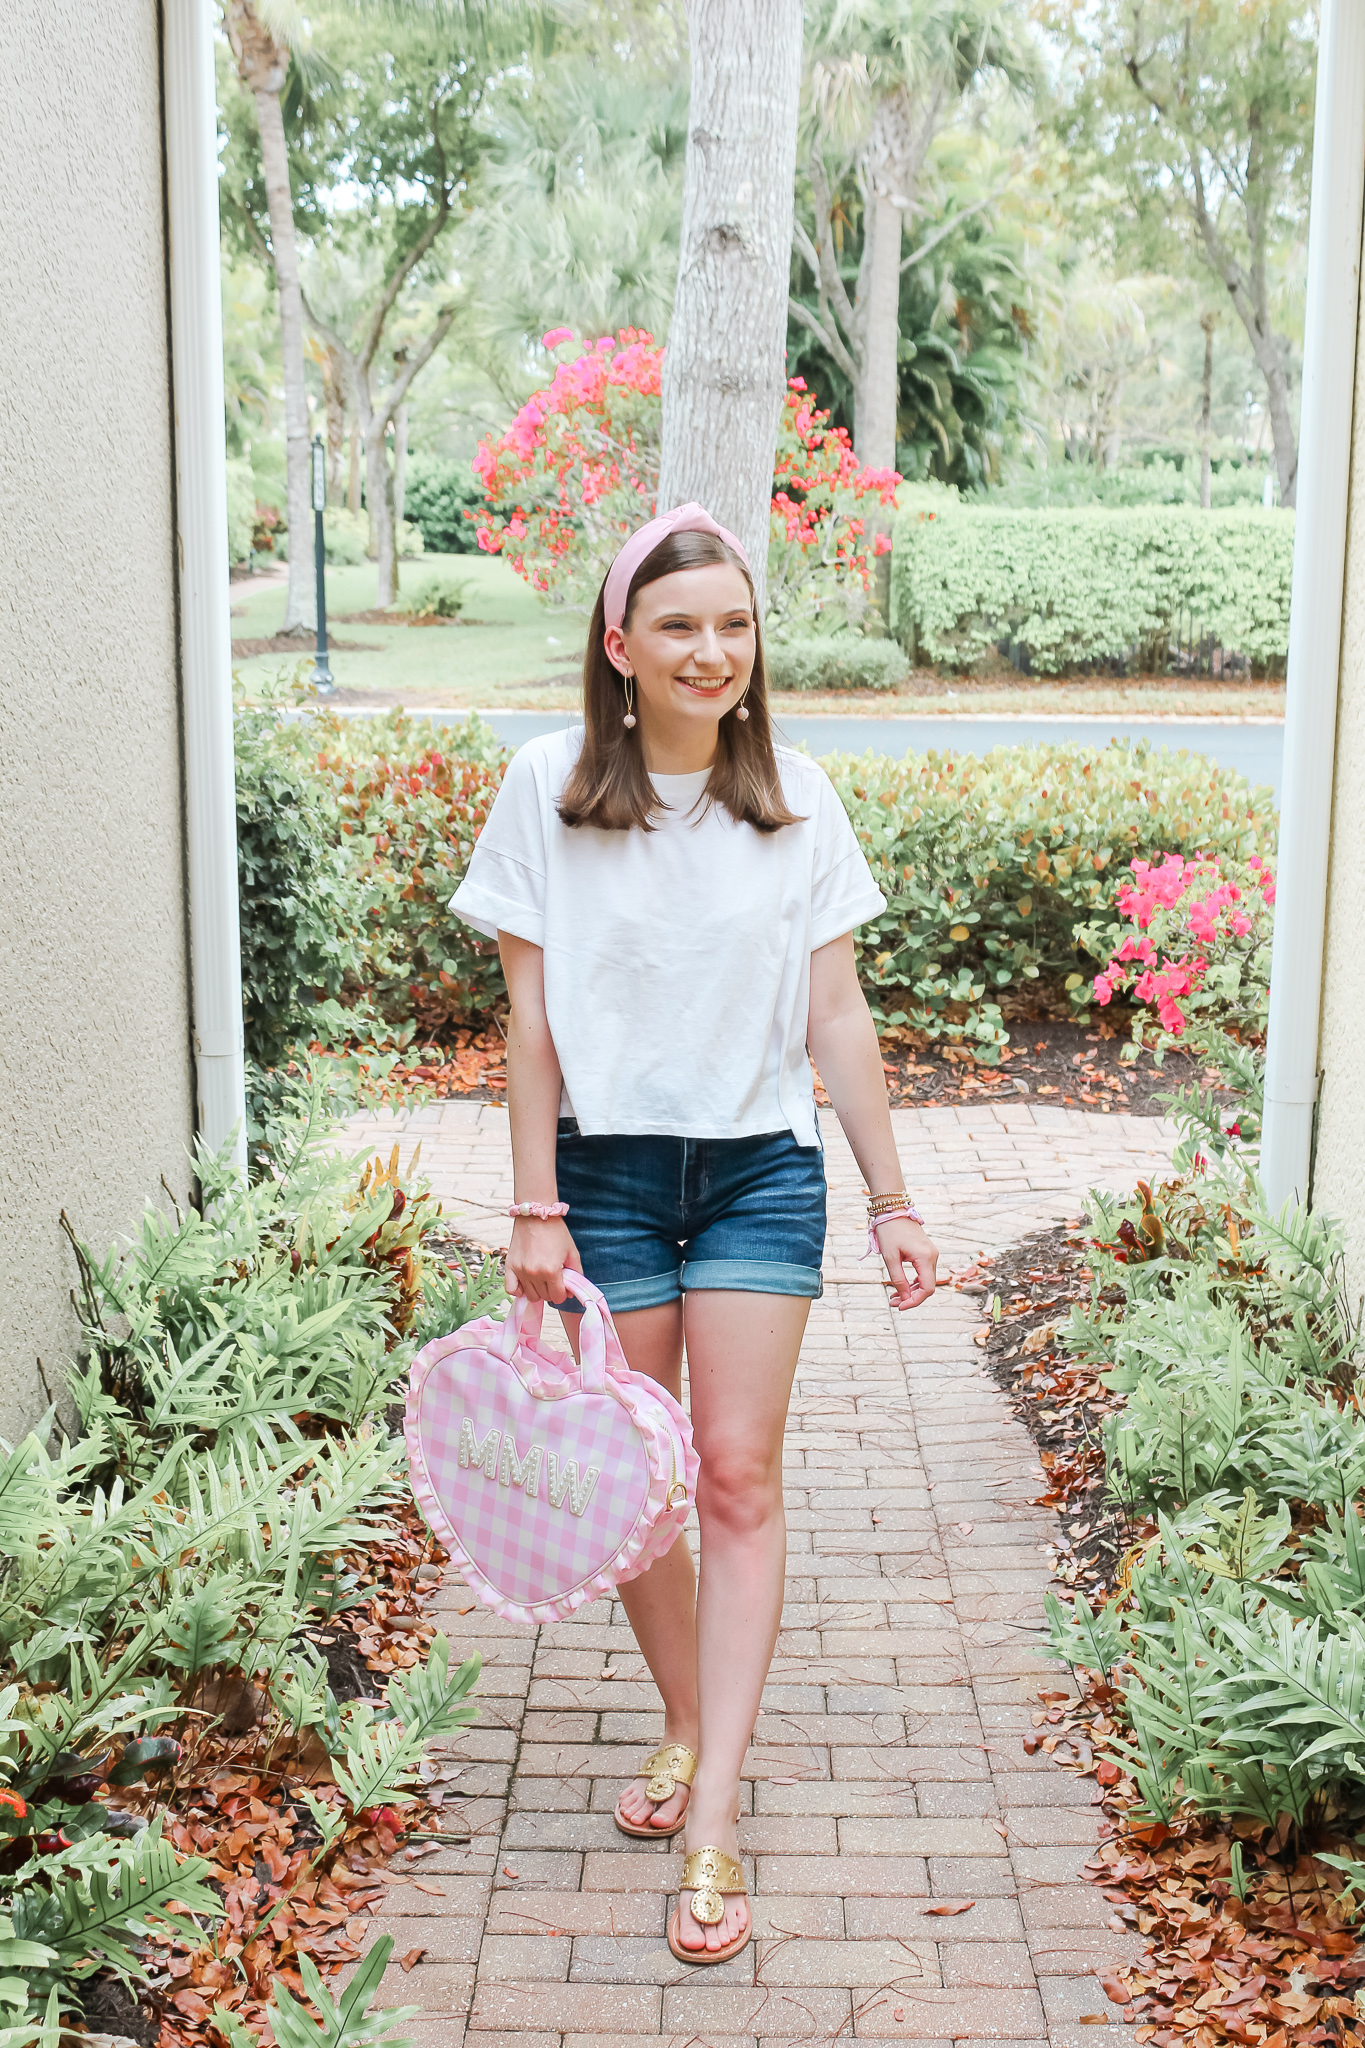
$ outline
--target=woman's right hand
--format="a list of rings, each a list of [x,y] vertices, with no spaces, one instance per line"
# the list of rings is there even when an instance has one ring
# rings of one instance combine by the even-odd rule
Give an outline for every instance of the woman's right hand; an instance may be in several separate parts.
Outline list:
[[[562,1301],[566,1294],[563,1278],[565,1267],[582,1273],[581,1261],[567,1226],[562,1218],[518,1217],[515,1221],[505,1267],[505,1285],[508,1295],[554,1304]]]

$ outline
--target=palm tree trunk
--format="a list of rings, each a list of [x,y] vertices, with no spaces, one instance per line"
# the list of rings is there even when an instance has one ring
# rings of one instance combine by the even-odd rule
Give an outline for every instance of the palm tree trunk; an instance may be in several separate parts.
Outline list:
[[[327,488],[329,503],[336,503],[341,490],[346,407],[342,365],[335,350],[324,346],[320,358],[326,419],[327,459]]]
[[[280,100],[289,64],[289,49],[270,35],[255,13],[252,0],[226,0],[225,23],[243,86],[252,93],[256,107],[280,312],[284,394],[289,570],[284,632],[302,635],[316,631],[316,602],[312,530],[308,405],[304,372],[303,312],[288,160]]]
[[[663,374],[663,433],[658,505],[663,510],[696,498],[743,541],[753,572],[761,617],[766,604],[766,569],[776,437],[785,388],[785,355],[802,36],[801,0],[688,0],[692,80],[678,283]]]
[[[895,467],[898,371],[900,267],[903,210],[881,193],[869,193],[866,217],[870,246],[864,305],[865,324],[859,376],[855,389],[854,446],[861,463],[888,470]]]

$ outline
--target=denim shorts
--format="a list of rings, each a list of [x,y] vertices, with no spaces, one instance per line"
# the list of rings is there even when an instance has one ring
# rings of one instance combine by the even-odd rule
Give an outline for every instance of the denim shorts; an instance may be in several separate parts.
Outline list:
[[[570,1205],[567,1222],[588,1279],[601,1289],[614,1313],[664,1304],[691,1290],[727,1290],[815,1298],[822,1294],[821,1270],[826,1227],[826,1187],[822,1148],[799,1146],[790,1130],[730,1140],[628,1135],[583,1135],[572,1118],[559,1120],[556,1159],[559,1198]],[[571,1300],[559,1307],[573,1313],[579,1305]]]

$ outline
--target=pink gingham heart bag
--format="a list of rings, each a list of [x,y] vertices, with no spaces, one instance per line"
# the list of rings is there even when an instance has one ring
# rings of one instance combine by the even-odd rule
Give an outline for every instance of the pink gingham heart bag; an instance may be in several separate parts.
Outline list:
[[[429,1524],[478,1598],[507,1620],[537,1623],[566,1618],[580,1605],[637,1576],[670,1547],[686,1522],[700,1468],[687,1415],[663,1387],[629,1369],[603,1295],[579,1274],[565,1270],[565,1286],[582,1304],[580,1362],[539,1342],[543,1305],[515,1297],[503,1323],[486,1316],[426,1345],[413,1361],[405,1421],[413,1491]]]

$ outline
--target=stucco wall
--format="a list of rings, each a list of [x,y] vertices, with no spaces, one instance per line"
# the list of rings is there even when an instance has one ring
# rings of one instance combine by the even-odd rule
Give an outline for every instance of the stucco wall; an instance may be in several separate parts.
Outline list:
[[[1333,805],[1327,939],[1319,1061],[1322,1073],[1313,1197],[1315,1206],[1342,1219],[1348,1231],[1351,1291],[1365,1290],[1365,1085],[1365,898],[1365,324],[1358,334],[1342,651]]]
[[[101,1248],[132,1229],[162,1173],[183,1189],[192,1124],[184,893],[157,11],[152,0],[117,9],[83,0],[48,0],[44,7],[0,10],[0,72],[9,80],[0,149],[6,220],[0,246],[0,981],[0,1435],[11,1437],[44,1406],[34,1362],[40,1355],[55,1386],[71,1349],[73,1264],[57,1222],[65,1207],[79,1233]]]

